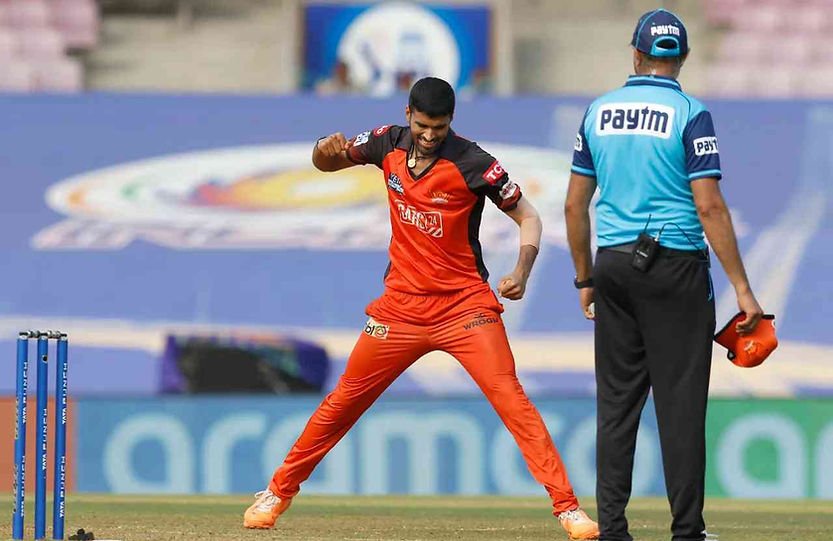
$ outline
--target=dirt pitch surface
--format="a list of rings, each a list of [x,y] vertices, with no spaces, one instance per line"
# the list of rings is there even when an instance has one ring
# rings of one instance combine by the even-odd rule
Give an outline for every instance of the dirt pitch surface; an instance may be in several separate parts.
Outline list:
[[[469,540],[567,540],[566,536],[548,510],[545,498],[485,497],[351,497],[299,496],[273,531],[253,531],[242,529],[242,512],[253,499],[249,496],[137,496],[74,494],[69,496],[66,536],[81,528],[94,532],[96,539],[116,539],[126,541],[155,541],[213,539],[254,541],[267,540],[303,541],[336,540],[366,541]],[[819,501],[745,501],[712,499],[707,502],[707,529],[722,541],[833,541],[833,504]],[[631,503],[629,515],[632,536],[638,541],[668,541],[670,517],[665,499],[638,499]],[[12,498],[8,493],[0,496],[0,539],[11,539]],[[26,538],[32,540],[33,530],[32,496],[27,499]],[[585,500],[587,510],[595,517],[595,508],[590,500]],[[47,537],[51,539],[51,520],[48,516]]]

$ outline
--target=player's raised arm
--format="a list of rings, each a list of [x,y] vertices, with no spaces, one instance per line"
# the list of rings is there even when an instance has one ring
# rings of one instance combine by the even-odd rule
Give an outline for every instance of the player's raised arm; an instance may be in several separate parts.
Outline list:
[[[347,157],[347,151],[352,144],[342,133],[336,132],[317,141],[314,147],[312,155],[312,163],[318,169],[325,172],[329,172],[336,171],[350,167],[357,164]]]

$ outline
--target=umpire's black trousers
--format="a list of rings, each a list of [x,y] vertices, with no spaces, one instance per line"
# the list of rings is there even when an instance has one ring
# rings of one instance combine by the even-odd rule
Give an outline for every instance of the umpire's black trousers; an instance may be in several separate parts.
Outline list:
[[[636,436],[641,412],[650,388],[653,392],[661,445],[667,493],[673,517],[672,530],[674,541],[704,539],[705,524],[703,518],[705,463],[705,421],[715,317],[713,293],[707,263],[702,253],[663,249],[647,273],[630,267],[632,256],[619,249],[602,248],[598,251],[594,267],[595,335],[597,398],[597,500],[602,541],[632,541],[624,512],[630,496]]]

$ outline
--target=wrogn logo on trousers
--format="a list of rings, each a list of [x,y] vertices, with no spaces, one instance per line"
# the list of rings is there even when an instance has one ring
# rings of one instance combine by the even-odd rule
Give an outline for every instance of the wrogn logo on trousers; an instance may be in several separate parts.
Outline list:
[[[464,329],[468,330],[485,325],[499,323],[500,319],[496,316],[492,314],[488,314],[483,312],[481,312],[474,315],[470,322],[463,325]]]

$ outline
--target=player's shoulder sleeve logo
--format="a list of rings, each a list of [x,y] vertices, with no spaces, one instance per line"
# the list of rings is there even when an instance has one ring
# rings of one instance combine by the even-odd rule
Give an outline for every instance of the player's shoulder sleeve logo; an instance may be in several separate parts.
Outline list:
[[[519,188],[517,184],[510,179],[503,186],[500,191],[500,195],[501,199],[505,201],[514,198],[518,192]]]
[[[482,178],[490,185],[495,185],[506,173],[502,166],[498,160],[494,160],[488,169],[483,173]]]
[[[574,148],[575,151],[579,152],[583,151],[583,138],[581,134],[577,132]]]
[[[694,139],[692,142],[694,152],[696,156],[702,156],[714,154],[719,154],[717,139],[717,136],[708,136]]]
[[[383,125],[371,131],[366,131],[361,133],[357,135],[353,143],[353,146],[360,146],[365,144],[369,142],[371,138],[371,134],[374,137],[380,137],[389,131],[392,126],[390,125]]]
[[[353,142],[353,146],[360,146],[366,144],[369,140],[371,132],[369,131],[365,131],[356,136]]]

